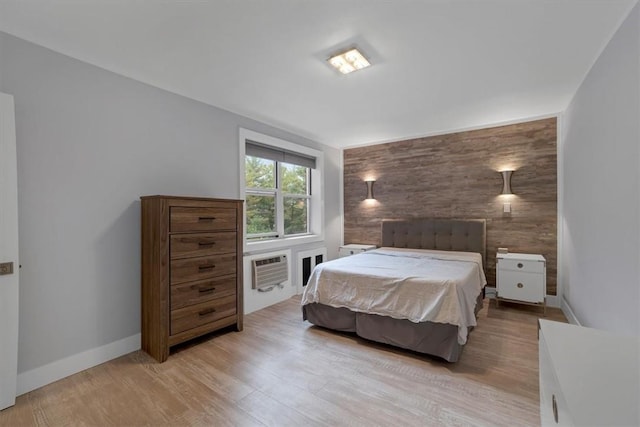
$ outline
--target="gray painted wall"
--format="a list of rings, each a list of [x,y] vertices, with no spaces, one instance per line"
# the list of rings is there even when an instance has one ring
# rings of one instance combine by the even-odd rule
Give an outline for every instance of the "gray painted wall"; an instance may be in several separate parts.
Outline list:
[[[243,127],[322,150],[325,154],[325,242],[292,248],[295,260],[297,251],[327,245],[330,259],[336,256],[341,237],[339,202],[340,151],[231,113],[126,78],[0,32],[0,90],[15,95],[17,131],[21,276],[20,306],[19,373],[140,333],[140,291],[139,196],[154,194],[187,195],[238,198],[238,128]],[[292,273],[297,277],[294,263]]]
[[[640,6],[636,5],[626,20],[614,36],[584,80],[566,113],[563,129],[564,139],[562,150],[564,181],[564,238],[563,242],[564,276],[564,296],[580,322],[585,326],[640,335],[640,171]]]

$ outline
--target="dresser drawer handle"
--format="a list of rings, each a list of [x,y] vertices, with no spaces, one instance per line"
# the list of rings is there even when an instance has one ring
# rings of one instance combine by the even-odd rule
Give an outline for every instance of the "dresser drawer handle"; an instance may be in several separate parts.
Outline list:
[[[215,287],[209,287],[207,288],[202,288],[198,289],[199,293],[206,293],[215,291]]]
[[[524,285],[521,283],[517,283],[517,287],[519,288],[523,288]]]
[[[215,242],[199,242],[198,244],[200,247],[211,246],[215,245]]]
[[[198,220],[201,221],[212,221],[216,219],[216,217],[212,217],[202,216],[204,217],[199,217]]]
[[[202,265],[204,266],[200,266],[197,268],[201,271],[210,270],[215,268],[215,265]]]
[[[523,268],[523,264],[522,263],[518,263],[517,266],[519,268]]]
[[[553,396],[552,394],[552,407],[554,419],[557,424],[558,422],[558,413],[557,402],[554,394]]]
[[[202,310],[198,313],[200,317],[201,316],[204,316],[215,312],[216,311],[215,308],[210,308],[208,309]]]

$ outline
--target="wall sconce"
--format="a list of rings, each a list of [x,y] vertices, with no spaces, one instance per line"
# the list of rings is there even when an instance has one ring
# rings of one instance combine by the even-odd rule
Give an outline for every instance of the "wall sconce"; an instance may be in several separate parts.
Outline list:
[[[375,199],[374,195],[373,194],[373,185],[375,182],[375,180],[366,180],[367,189],[367,193],[366,200],[370,200]]]
[[[503,186],[502,191],[499,195],[512,195],[511,184],[511,179],[513,170],[505,170],[500,172],[502,176],[503,182]],[[511,214],[511,203],[505,202],[503,205],[503,213]]]
[[[502,190],[501,195],[509,195],[513,194],[511,188],[511,179],[512,173],[515,171],[511,170],[505,170],[500,172],[502,176],[503,182],[503,186]]]

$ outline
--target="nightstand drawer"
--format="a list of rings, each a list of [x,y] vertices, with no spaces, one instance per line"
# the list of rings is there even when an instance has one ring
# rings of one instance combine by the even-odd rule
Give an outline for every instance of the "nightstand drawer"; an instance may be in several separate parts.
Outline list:
[[[545,269],[545,263],[540,261],[525,260],[513,259],[498,259],[498,269],[502,270],[506,270],[522,272],[529,273],[544,273]]]
[[[349,245],[344,245],[339,248],[339,257],[344,257],[357,254],[376,249],[376,245],[353,244],[347,244]]]
[[[498,282],[498,297],[503,298],[529,302],[540,303],[544,302],[544,276],[538,273],[530,273],[511,271],[500,271]]]

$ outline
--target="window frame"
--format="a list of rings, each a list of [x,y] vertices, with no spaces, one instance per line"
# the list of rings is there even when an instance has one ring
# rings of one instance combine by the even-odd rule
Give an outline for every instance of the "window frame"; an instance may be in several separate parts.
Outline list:
[[[279,185],[284,182],[283,177],[283,168],[279,167],[283,163],[290,164],[285,162],[276,162],[277,188],[276,190],[279,194],[279,201],[277,198],[276,214],[277,228],[282,227],[282,234],[285,238],[290,237],[303,236],[312,234],[311,231],[311,212],[313,204],[311,185],[311,168],[306,168],[306,194],[287,193]],[[303,233],[286,234],[286,230],[284,220],[284,198],[307,199],[307,231]],[[280,214],[280,218],[278,218],[278,213]]]
[[[246,197],[249,196],[264,196],[273,197],[274,209],[274,213],[275,231],[272,232],[258,233],[251,235],[251,239],[259,239],[265,237],[270,237],[277,238],[279,234],[278,227],[278,197],[276,189],[270,190],[264,190],[266,189],[259,190],[251,189],[247,189],[245,193],[244,206],[246,211]],[[245,223],[245,228],[247,228],[246,217],[246,212],[245,212]],[[250,239],[247,232],[247,239]]]
[[[322,152],[308,147],[246,129],[239,128],[240,198],[244,201],[243,218],[243,233],[244,251],[249,252],[309,243],[324,240],[324,203],[323,188],[324,156]],[[246,157],[246,141],[251,141],[278,149],[284,150],[316,158],[316,168],[307,168],[307,195],[284,193],[283,189],[279,188],[282,181],[282,169],[279,164],[287,162],[276,162],[276,229],[278,236],[271,239],[247,240],[246,213],[246,196],[253,193],[258,194],[259,189],[250,189],[246,187],[245,167]],[[308,233],[284,235],[284,197],[307,198],[307,223]]]

